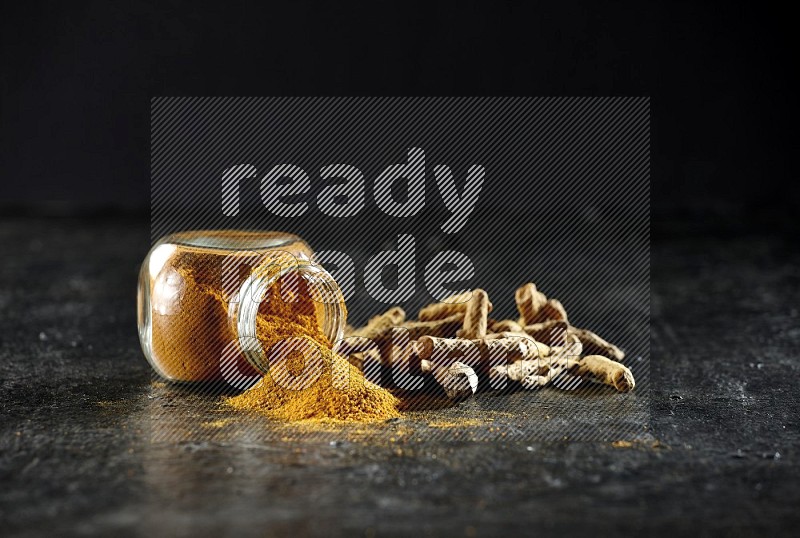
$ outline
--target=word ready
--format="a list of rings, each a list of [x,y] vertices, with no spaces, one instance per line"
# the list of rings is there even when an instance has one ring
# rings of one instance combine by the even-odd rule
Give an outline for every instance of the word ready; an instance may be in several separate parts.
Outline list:
[[[426,172],[425,153],[421,148],[409,148],[406,163],[388,165],[374,180],[372,191],[375,203],[385,214],[398,218],[415,216],[425,207],[425,189]],[[267,172],[260,180],[260,197],[265,208],[277,216],[286,217],[302,216],[308,209],[309,199],[297,200],[297,196],[310,195],[311,181],[309,174],[297,165],[280,163]],[[355,216],[364,208],[367,188],[363,173],[357,167],[347,164],[331,164],[320,168],[319,177],[324,180],[335,180],[335,183],[326,185],[316,196],[316,204],[321,212],[332,217],[345,218]],[[471,166],[467,172],[463,190],[459,193],[452,170],[447,165],[435,164],[433,170],[439,194],[451,216],[440,226],[444,232],[450,234],[458,232],[465,224],[474,209],[482,188],[485,176],[485,168],[477,164]],[[241,181],[255,178],[258,172],[255,166],[248,164],[239,164],[225,170],[222,180],[222,211],[227,216],[236,216],[239,212],[239,189]],[[398,182],[404,182],[408,196],[405,201],[399,202],[393,197],[392,192]],[[292,202],[286,197],[294,197]]]

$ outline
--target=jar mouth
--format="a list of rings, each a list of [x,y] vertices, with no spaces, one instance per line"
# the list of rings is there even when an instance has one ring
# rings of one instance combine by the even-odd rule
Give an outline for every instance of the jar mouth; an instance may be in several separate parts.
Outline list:
[[[278,249],[293,243],[307,244],[298,236],[285,232],[238,230],[215,230],[193,230],[178,232],[168,236],[162,240],[170,244],[227,252],[232,251],[261,251]]]
[[[259,308],[271,286],[284,277],[293,273],[305,280],[312,300],[322,306],[322,320],[320,328],[332,346],[343,337],[346,318],[346,310],[343,294],[333,277],[321,266],[314,262],[291,257],[291,260],[280,259],[255,269],[242,284],[237,295],[238,299],[238,307],[229,309],[234,315],[234,322],[240,349],[248,363],[261,373],[266,375],[269,371],[268,353],[257,336],[257,319]]]

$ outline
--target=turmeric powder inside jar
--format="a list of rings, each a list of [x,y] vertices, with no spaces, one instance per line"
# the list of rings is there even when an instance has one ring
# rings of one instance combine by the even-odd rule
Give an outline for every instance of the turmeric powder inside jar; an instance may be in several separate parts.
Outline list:
[[[313,254],[309,246],[297,236],[278,232],[254,232],[227,230],[177,232],[158,241],[145,259],[140,272],[138,294],[138,321],[140,341],[145,355],[156,372],[166,380],[177,382],[208,382],[226,379],[226,373],[254,377],[257,372],[238,345],[239,333],[236,321],[240,287],[260,267],[268,266],[272,261],[290,259],[296,263],[314,266],[335,286],[333,279],[310,260]],[[329,308],[339,309],[339,315],[320,320],[332,338],[338,338],[345,314],[343,303]],[[223,370],[223,359],[228,362]]]
[[[361,371],[331,349],[333,342],[340,337],[346,314],[343,302],[319,300],[321,291],[341,293],[332,278],[319,266],[310,261],[311,250],[302,240],[289,234],[215,231],[184,233],[162,239],[151,251],[142,267],[139,290],[139,324],[142,346],[149,361],[161,376],[171,381],[194,382],[229,380],[231,371],[245,380],[263,374],[263,378],[249,390],[225,401],[233,408],[260,412],[272,418],[286,421],[316,419],[321,420],[373,421],[396,417],[398,401],[391,393],[366,380]],[[287,256],[298,261],[286,271],[272,262]]]

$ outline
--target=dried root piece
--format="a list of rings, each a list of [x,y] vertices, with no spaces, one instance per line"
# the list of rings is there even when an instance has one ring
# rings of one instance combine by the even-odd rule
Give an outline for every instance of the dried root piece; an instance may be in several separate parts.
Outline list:
[[[467,360],[479,358],[479,352],[471,341],[462,339],[451,339],[423,336],[413,344],[411,355],[419,361],[420,369],[423,373],[431,373],[450,399],[466,397],[476,393],[478,385],[478,377],[473,368],[461,361],[450,361],[450,353],[456,353]]]
[[[444,361],[454,355],[471,362],[479,361],[484,364],[496,364],[500,362],[514,362],[520,360],[531,360],[546,356],[550,353],[550,348],[534,341],[526,335],[520,336],[515,335],[505,338],[489,338],[472,340],[461,338],[440,338],[428,336],[420,337],[416,343],[416,351],[421,359],[433,359],[439,361]]]
[[[503,364],[499,365],[496,365],[490,368],[489,373],[490,380],[492,380],[494,386],[494,380],[508,379],[508,364]]]
[[[565,346],[557,346],[551,347],[551,356],[555,358],[579,358],[583,351],[583,346],[579,339],[574,335],[570,335],[568,334],[565,339]]]
[[[531,359],[548,356],[552,353],[551,347],[535,340],[525,332],[501,332],[503,333],[490,334],[486,336],[485,341],[489,342],[495,340],[506,340],[516,342],[522,342],[525,346],[521,359]]]
[[[505,331],[503,332],[495,333],[491,333],[487,334],[484,340],[504,339],[511,338],[532,339],[528,334],[524,332],[512,331]]]
[[[536,359],[539,355],[533,341],[527,336],[521,337],[471,340],[459,338],[440,338],[424,336],[414,343],[414,350],[417,357],[423,361],[429,361],[434,365],[444,367],[455,361],[468,365],[482,376],[487,376],[491,382],[499,373],[492,370],[494,366],[500,367],[502,371],[499,375],[502,379],[508,377],[505,369],[509,363],[515,364],[529,358]]]
[[[538,317],[538,321],[541,322],[553,320],[566,322],[568,320],[566,311],[561,302],[556,299],[548,299],[541,309],[539,310]]]
[[[551,356],[546,359],[551,371],[560,370],[568,370],[578,365],[580,361],[579,358]]]
[[[531,353],[529,348],[531,344],[526,340],[517,337],[503,338],[488,338],[471,341],[476,345],[480,352],[482,360],[487,361],[491,364],[495,364],[505,362],[509,363],[524,359]]]
[[[513,320],[496,320],[490,318],[487,322],[487,329],[490,333],[513,332],[522,332],[523,328],[520,324]]]
[[[628,392],[634,389],[635,385],[635,381],[630,370],[620,363],[599,355],[590,355],[584,357],[571,368],[571,373],[580,376],[585,376],[593,380],[613,387],[621,392]]]
[[[526,377],[532,374],[539,375],[546,373],[549,369],[547,362],[536,360],[520,360],[508,365],[506,369],[509,380],[520,382]]]
[[[418,317],[420,321],[428,321],[446,318],[458,313],[462,314],[466,311],[468,302],[472,299],[472,291],[467,291],[460,294],[454,295],[446,298],[440,302],[430,304],[420,310]]]
[[[566,337],[568,329],[568,322],[561,320],[552,320],[544,322],[528,325],[523,327],[523,331],[532,337],[537,341],[544,343],[551,346],[564,346],[566,343]]]
[[[472,293],[472,298],[467,304],[462,330],[457,333],[458,337],[472,339],[484,338],[487,334],[488,314],[492,307],[487,293],[481,289],[475,289]]]
[[[520,381],[522,387],[527,390],[537,389],[543,387],[552,382],[555,377],[564,370],[561,368],[551,368],[549,371],[543,374],[532,374],[527,376]]]
[[[528,283],[517,289],[515,295],[515,299],[519,313],[520,313],[519,324],[525,326],[546,322],[551,320],[562,321],[567,321],[567,314],[562,304],[556,299],[549,299],[542,293],[538,291],[533,283]]]
[[[546,303],[548,299],[543,293],[539,292],[534,283],[528,283],[516,289],[515,298],[517,308],[520,314],[519,324],[524,326],[535,323],[539,320],[539,312]]]
[[[440,338],[425,335],[419,338],[416,343],[416,351],[421,359],[432,359],[443,360],[452,355],[457,353],[460,357],[479,356],[479,350],[471,340],[460,338]]]
[[[474,370],[469,366],[461,362],[456,361],[447,367],[439,367],[429,360],[423,359],[420,364],[423,373],[432,373],[434,378],[443,389],[450,399],[458,399],[471,396],[477,391],[478,383],[478,378]]]
[[[411,340],[415,340],[426,335],[438,337],[455,337],[456,333],[463,325],[464,316],[464,312],[458,312],[447,317],[428,321],[407,321],[401,324],[400,327],[407,329]]]
[[[545,386],[563,372],[577,365],[578,361],[574,359],[547,357],[542,359],[523,360],[507,365],[499,365],[490,369],[490,378],[496,384],[499,379],[506,379],[518,382],[526,389],[533,389]]]
[[[625,354],[621,349],[605,340],[596,334],[588,330],[573,327],[569,327],[568,334],[574,335],[579,339],[583,346],[583,351],[588,354],[593,355],[602,355],[619,362],[623,361]]]

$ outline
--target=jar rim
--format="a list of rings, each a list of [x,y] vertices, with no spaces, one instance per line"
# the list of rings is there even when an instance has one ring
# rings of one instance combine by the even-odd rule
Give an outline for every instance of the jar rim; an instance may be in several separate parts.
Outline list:
[[[230,229],[200,229],[198,230],[188,230],[172,233],[161,238],[157,244],[168,243],[182,246],[215,251],[264,251],[273,250],[294,243],[301,243],[308,245],[301,237],[287,232],[277,231]]]
[[[270,287],[281,278],[291,273],[295,272],[308,283],[313,294],[317,294],[323,307],[322,331],[328,339],[332,346],[343,337],[347,313],[343,293],[331,274],[316,262],[297,258],[289,254],[288,257],[281,257],[253,270],[241,285],[237,294],[238,306],[228,310],[235,315],[232,319],[241,351],[248,363],[262,374],[267,374],[269,370],[268,352],[257,337],[257,319],[259,307]]]

